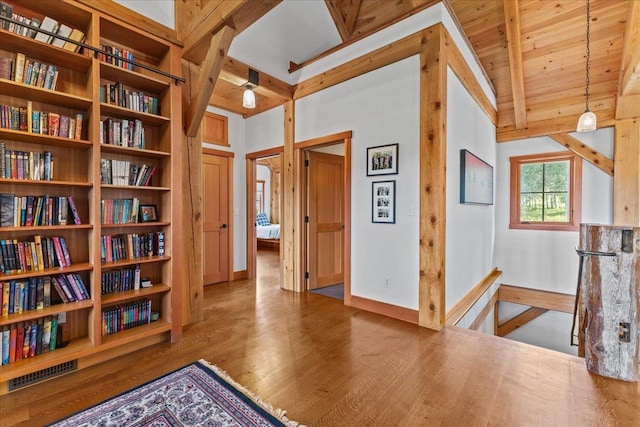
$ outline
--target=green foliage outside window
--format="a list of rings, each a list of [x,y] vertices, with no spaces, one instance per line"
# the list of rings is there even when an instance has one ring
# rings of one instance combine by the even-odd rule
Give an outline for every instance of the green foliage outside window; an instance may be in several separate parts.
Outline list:
[[[522,164],[520,171],[520,222],[568,222],[570,209],[569,197],[570,181],[570,162],[567,160],[538,163]]]

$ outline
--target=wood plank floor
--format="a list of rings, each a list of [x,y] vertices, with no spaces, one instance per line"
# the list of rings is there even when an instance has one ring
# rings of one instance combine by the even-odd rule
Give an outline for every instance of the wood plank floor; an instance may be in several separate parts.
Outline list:
[[[343,306],[340,300],[313,294],[296,294],[281,290],[278,285],[277,258],[273,252],[271,257],[260,257],[258,268],[260,279],[212,286],[205,290],[205,321],[186,327],[183,340],[175,344],[160,344],[126,356],[0,397],[0,426],[30,426],[46,424],[106,399],[203,357],[227,371],[234,379],[277,407],[286,409],[290,418],[310,426],[626,426],[640,426],[640,392],[638,384],[602,378],[586,372],[583,359],[451,326],[437,333],[403,322]]]

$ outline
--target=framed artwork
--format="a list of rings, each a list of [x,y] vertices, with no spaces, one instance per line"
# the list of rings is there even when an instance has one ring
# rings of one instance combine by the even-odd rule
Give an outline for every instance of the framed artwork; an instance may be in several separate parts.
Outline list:
[[[383,175],[398,174],[398,144],[387,145],[367,148],[367,176],[374,176]]]
[[[460,159],[461,163],[460,172],[460,203],[465,204],[472,204],[493,205],[493,167],[467,150],[463,149],[460,152]]]
[[[140,205],[139,218],[140,222],[153,222],[158,220],[157,214],[157,210],[156,205]]]
[[[384,223],[395,224],[395,181],[380,181],[372,183],[372,223]]]

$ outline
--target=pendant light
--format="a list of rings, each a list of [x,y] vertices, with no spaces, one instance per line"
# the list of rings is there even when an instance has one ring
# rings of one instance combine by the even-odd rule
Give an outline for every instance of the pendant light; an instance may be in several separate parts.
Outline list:
[[[255,92],[254,94],[253,89],[259,85],[259,75],[257,71],[249,68],[248,73],[248,82],[243,86],[245,90],[243,94],[243,104],[242,104],[244,108],[252,109],[256,107]]]
[[[586,39],[586,108],[584,113],[580,116],[577,127],[577,132],[587,132],[596,130],[597,126],[597,119],[595,114],[589,110],[589,106],[590,64],[590,0],[586,0],[587,12]]]

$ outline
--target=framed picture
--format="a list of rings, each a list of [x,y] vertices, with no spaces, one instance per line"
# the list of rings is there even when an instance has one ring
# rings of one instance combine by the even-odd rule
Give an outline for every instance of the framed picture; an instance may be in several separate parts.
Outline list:
[[[472,204],[493,205],[493,167],[476,156],[467,150],[462,149],[460,153],[461,164],[460,173],[460,203],[465,204]]]
[[[139,218],[140,222],[153,222],[158,220],[157,213],[156,205],[140,205]]]
[[[372,223],[384,223],[395,224],[395,181],[380,181],[372,183]]]
[[[398,144],[390,144],[390,145],[371,147],[367,148],[367,176],[372,176],[396,174],[398,173]]]

